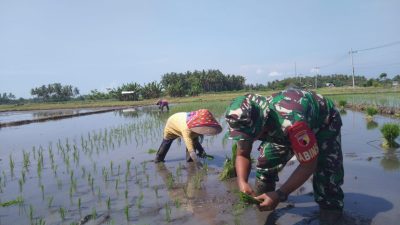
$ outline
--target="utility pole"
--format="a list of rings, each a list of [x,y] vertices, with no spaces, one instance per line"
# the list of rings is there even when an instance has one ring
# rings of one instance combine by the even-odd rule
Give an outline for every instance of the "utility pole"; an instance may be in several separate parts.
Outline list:
[[[353,57],[353,53],[357,53],[357,51],[353,51],[352,48],[349,53],[351,56],[352,70],[352,78],[353,90],[355,87],[354,72],[354,66]]]
[[[320,68],[318,67],[314,67],[314,70],[316,74],[315,75],[315,89],[317,89],[317,76]]]

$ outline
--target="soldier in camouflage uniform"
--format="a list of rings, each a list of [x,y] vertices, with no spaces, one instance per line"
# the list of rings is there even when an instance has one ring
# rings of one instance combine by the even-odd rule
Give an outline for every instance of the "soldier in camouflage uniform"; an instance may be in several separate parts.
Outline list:
[[[280,201],[285,201],[288,195],[299,187],[313,174],[313,185],[315,201],[319,204],[321,211],[339,212],[340,216],[343,208],[343,192],[341,188],[344,173],[340,131],[342,124],[339,112],[335,108],[332,101],[316,93],[297,89],[288,89],[268,97],[252,94],[248,94],[238,97],[232,101],[226,113],[226,120],[229,126],[229,134],[230,138],[237,141],[238,148],[236,162],[236,170],[238,177],[238,184],[241,191],[253,195],[260,195],[255,198],[263,201],[260,205],[260,210],[273,210]],[[250,155],[252,143],[257,140],[263,141],[258,149],[260,153],[257,161],[256,182],[255,193],[247,182],[251,166]],[[294,154],[300,164],[279,189],[275,192],[275,183],[278,179],[278,173],[292,157]]]

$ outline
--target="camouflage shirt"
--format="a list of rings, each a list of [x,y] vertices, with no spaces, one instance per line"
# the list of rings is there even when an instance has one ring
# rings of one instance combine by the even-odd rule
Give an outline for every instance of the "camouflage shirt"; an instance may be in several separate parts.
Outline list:
[[[228,108],[225,116],[229,126],[229,136],[235,140],[260,140],[273,142],[283,144],[287,144],[288,128],[292,126],[295,122],[300,121],[305,122],[315,134],[325,125],[329,124],[329,115],[334,106],[332,101],[314,92],[295,89],[288,89],[270,96],[266,98],[255,94],[246,94],[235,99]]]

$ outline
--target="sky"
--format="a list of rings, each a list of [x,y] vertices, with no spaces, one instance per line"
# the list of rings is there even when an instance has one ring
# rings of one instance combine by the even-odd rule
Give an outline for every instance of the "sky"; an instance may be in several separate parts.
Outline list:
[[[101,91],[132,82],[143,84],[154,81],[160,81],[163,74],[172,72],[183,73],[187,71],[217,69],[226,74],[243,75],[248,83],[264,83],[296,75],[328,75],[337,73],[352,75],[352,66],[349,51],[361,50],[353,54],[355,74],[376,78],[384,71],[390,78],[400,73],[400,0],[354,0],[320,1],[312,0],[294,1],[251,0],[247,1],[229,0],[112,0],[0,0],[0,93],[11,92],[17,97],[30,98],[30,90],[35,87],[55,83],[77,87],[83,95],[95,89]]]

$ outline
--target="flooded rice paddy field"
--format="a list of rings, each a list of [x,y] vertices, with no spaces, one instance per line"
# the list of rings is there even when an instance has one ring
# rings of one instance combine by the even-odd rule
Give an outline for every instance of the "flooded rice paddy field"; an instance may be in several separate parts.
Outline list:
[[[318,206],[313,202],[311,181],[307,182],[290,196],[288,202],[280,205],[274,212],[260,212],[254,207],[245,207],[239,201],[235,179],[222,182],[218,180],[226,156],[231,154],[232,142],[224,138],[224,132],[214,137],[205,137],[203,145],[208,153],[215,156],[215,160],[205,160],[203,170],[197,170],[192,164],[185,161],[185,145],[179,141],[175,141],[166,157],[166,163],[154,164],[151,160],[156,156],[148,149],[158,149],[165,121],[172,112],[159,113],[157,108],[148,107],[129,110],[105,113],[0,129],[0,203],[16,200],[15,204],[5,207],[0,207],[0,224],[118,224],[213,224],[217,225],[230,224],[294,224],[298,225],[318,224]],[[398,122],[400,121],[376,115],[373,122],[367,123],[362,113],[348,111],[342,115],[343,123],[342,140],[345,168],[345,182],[343,186],[345,194],[345,224],[398,224],[400,217],[400,171],[400,149],[385,150],[380,147],[382,141],[379,129],[386,122]],[[292,160],[280,174],[281,181],[285,180],[298,163]],[[222,115],[222,109],[211,109],[215,115]],[[254,183],[254,167],[249,182]],[[252,156],[257,158],[256,143]],[[220,121],[226,131],[226,125],[221,116]]]

